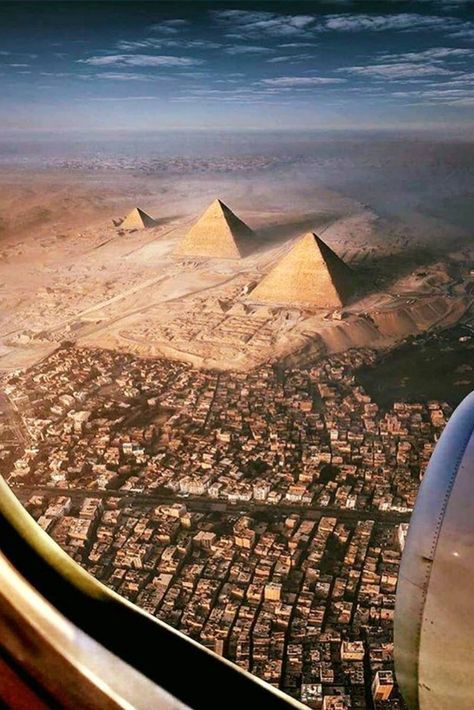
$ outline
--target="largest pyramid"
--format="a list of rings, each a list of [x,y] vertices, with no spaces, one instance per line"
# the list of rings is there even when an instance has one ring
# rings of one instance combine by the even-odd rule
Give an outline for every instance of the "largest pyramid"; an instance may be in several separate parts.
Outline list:
[[[243,222],[220,200],[216,199],[193,226],[189,231],[178,248],[177,253],[181,255],[203,256],[217,258],[241,258],[248,247],[248,240],[254,236],[253,231]]]
[[[252,301],[291,304],[304,304],[324,308],[337,308],[343,306],[354,289],[354,278],[352,270],[315,234],[309,232],[297,242],[293,247],[261,281],[251,294]]]

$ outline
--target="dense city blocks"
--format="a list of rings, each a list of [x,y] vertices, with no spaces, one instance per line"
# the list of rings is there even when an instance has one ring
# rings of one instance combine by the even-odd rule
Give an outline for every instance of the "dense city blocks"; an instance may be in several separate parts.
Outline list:
[[[367,348],[324,359],[305,369],[282,369],[266,366],[247,373],[203,371],[178,362],[137,358],[112,351],[64,346],[33,367],[2,376],[2,472],[33,516],[66,551],[97,578],[149,612],[314,708],[402,707],[393,677],[392,630],[397,573],[410,515],[422,473],[452,408],[445,402],[409,403],[398,401],[382,411],[358,381],[359,368],[377,367],[377,353]]]

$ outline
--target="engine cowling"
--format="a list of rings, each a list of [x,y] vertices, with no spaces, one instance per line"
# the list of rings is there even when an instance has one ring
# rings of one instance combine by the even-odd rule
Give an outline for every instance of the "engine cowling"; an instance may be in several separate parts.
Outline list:
[[[444,710],[448,708],[471,710],[474,706],[474,412],[474,391],[457,407],[436,446],[419,490],[402,557],[396,597],[395,622],[395,665],[397,678],[409,709]]]

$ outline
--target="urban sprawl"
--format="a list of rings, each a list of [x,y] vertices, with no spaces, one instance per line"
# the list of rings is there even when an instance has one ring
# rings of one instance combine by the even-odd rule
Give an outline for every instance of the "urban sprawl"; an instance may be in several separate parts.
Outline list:
[[[29,370],[4,373],[1,384],[0,471],[42,527],[82,566],[104,583],[149,612],[315,709],[403,708],[393,674],[393,614],[398,570],[410,515],[423,471],[451,411],[445,402],[397,403],[383,412],[357,381],[357,368],[376,364],[377,354],[368,348],[322,359],[313,368],[284,370],[266,365],[248,373],[201,371],[179,362],[136,358],[128,354],[64,345]]]

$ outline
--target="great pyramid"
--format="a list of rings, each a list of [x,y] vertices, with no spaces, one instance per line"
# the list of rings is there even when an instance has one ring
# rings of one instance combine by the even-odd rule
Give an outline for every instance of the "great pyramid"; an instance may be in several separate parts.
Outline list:
[[[182,255],[204,256],[218,258],[242,258],[249,240],[254,236],[253,231],[243,222],[220,200],[216,199],[207,209],[189,231],[177,249],[177,254]]]
[[[156,225],[156,221],[141,209],[136,207],[127,215],[120,225],[121,228],[128,229],[141,229],[150,227],[154,227]]]
[[[251,299],[257,302],[295,304],[304,304],[324,308],[338,308],[344,304],[354,288],[354,276],[352,271],[319,237],[312,233],[307,233],[292,248],[262,280],[251,293]]]

